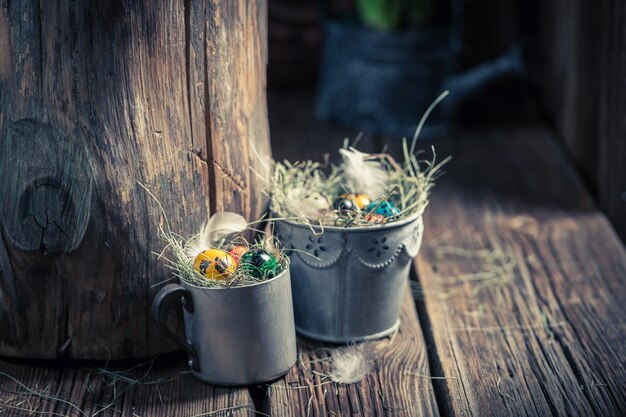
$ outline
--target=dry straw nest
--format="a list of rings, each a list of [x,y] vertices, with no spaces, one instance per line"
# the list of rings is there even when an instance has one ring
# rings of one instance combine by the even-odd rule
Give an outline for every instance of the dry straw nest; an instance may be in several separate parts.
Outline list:
[[[275,237],[255,227],[266,222],[263,218],[259,220],[249,223],[240,215],[228,212],[218,212],[205,222],[200,231],[194,235],[186,237],[173,231],[164,209],[157,197],[141,183],[139,184],[151,196],[160,209],[163,221],[158,228],[158,236],[166,243],[161,252],[154,254],[160,259],[165,261],[167,265],[173,272],[173,276],[166,280],[155,284],[155,286],[177,278],[181,281],[195,286],[207,288],[227,288],[240,287],[257,284],[281,275],[289,266],[289,259],[284,253]],[[277,267],[273,274],[255,277],[246,272],[245,268],[236,268],[233,273],[222,279],[209,279],[194,268],[194,261],[197,255],[205,249],[218,249],[228,252],[231,247],[244,246],[249,250],[257,248],[265,250],[276,259]],[[252,242],[244,238],[245,232],[253,232],[258,237]]]
[[[167,244],[161,253],[157,254],[159,258],[164,259],[172,270],[175,277],[191,285],[207,288],[227,288],[240,287],[257,284],[268,280],[280,275],[288,268],[289,258],[285,255],[277,241],[273,236],[258,231],[259,237],[253,242],[249,242],[240,234],[231,234],[213,243],[212,247],[226,251],[233,246],[244,246],[250,249],[259,248],[264,249],[276,259],[278,267],[274,275],[256,278],[246,273],[244,269],[237,267],[233,273],[224,279],[209,279],[192,267],[194,258],[189,255],[191,247],[197,239],[197,234],[187,239],[172,232],[161,229],[159,233],[162,238]]]
[[[299,222],[315,226],[356,227],[379,226],[381,221],[372,221],[372,215],[381,205],[390,203],[397,211],[392,215],[384,219],[384,223],[390,223],[421,215],[428,203],[428,197],[437,177],[441,174],[441,169],[451,158],[437,162],[434,146],[432,149],[432,157],[424,158],[424,152],[416,152],[417,139],[426,119],[432,110],[448,93],[444,92],[427,110],[419,124],[410,145],[405,137],[402,141],[403,162],[399,163],[387,153],[367,154],[348,146],[347,139],[340,151],[343,161],[338,165],[307,161],[292,163],[286,161],[273,163],[269,185],[269,193],[271,200],[271,211],[275,217]],[[331,203],[342,196],[365,194],[375,203],[366,208],[353,210],[339,210]]]

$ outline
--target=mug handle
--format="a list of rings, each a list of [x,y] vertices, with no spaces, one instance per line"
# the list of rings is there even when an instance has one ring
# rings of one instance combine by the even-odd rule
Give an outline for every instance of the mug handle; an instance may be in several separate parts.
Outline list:
[[[178,345],[188,352],[190,357],[189,362],[189,367],[196,372],[200,372],[197,350],[182,337],[179,336],[173,332],[166,326],[164,318],[163,303],[166,299],[172,296],[179,296],[180,304],[190,313],[194,312],[193,302],[189,291],[179,284],[168,284],[159,290],[153,301],[152,308],[152,314],[155,322],[159,330],[166,336],[174,341]]]

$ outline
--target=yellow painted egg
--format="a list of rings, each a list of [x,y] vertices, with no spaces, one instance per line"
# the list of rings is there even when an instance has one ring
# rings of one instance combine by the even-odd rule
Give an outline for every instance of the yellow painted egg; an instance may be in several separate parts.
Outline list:
[[[237,263],[233,256],[223,250],[210,248],[197,255],[194,261],[194,269],[210,279],[220,280],[228,278],[236,270]]]
[[[360,209],[363,209],[368,206],[371,202],[371,200],[368,195],[361,193],[357,194],[346,194],[339,197],[349,199]]]
[[[353,198],[357,205],[360,209],[363,209],[371,203],[371,200],[368,195],[364,194],[356,194]]]

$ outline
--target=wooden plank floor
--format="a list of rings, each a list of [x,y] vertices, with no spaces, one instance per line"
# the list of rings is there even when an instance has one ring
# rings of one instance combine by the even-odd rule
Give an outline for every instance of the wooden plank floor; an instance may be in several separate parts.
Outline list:
[[[175,354],[149,360],[107,363],[18,361],[0,358],[0,416],[247,416],[260,415],[283,416],[400,416],[569,415],[626,416],[626,251],[550,134],[541,127],[530,127],[465,133],[435,143],[439,155],[451,154],[454,158],[436,187],[425,218],[426,232],[422,250],[416,260],[413,290],[417,304],[408,295],[403,306],[401,331],[392,338],[374,343],[378,353],[375,369],[364,381],[346,387],[327,382],[320,374],[329,373],[328,354],[323,345],[300,339],[300,359],[284,378],[266,385],[234,389],[213,387],[196,380],[186,371],[184,355]],[[354,137],[354,132],[321,125],[313,120],[310,93],[270,95],[270,115],[275,157],[292,159],[320,158],[323,152],[335,152],[345,136]],[[366,150],[381,150],[383,139],[365,135],[361,147]],[[392,153],[398,150],[398,141],[389,142]]]
[[[173,354],[157,359],[108,363],[87,363],[76,361],[57,363],[50,361],[38,361],[34,363],[5,359],[0,362],[0,416],[130,416],[137,417],[168,416],[202,416],[217,410],[225,410],[223,416],[230,412],[239,416],[256,415],[254,401],[248,388],[221,388],[198,382],[185,368],[186,359],[183,355]]]
[[[598,212],[585,188],[544,128],[508,132],[496,131],[464,136],[457,141],[438,144],[439,151],[457,156],[437,187],[425,220],[425,244],[416,262],[425,306],[423,317],[428,320],[428,338],[435,347],[430,357],[436,372],[456,379],[436,381],[439,404],[452,415],[582,415],[589,416],[626,415],[626,252],[604,215]]]

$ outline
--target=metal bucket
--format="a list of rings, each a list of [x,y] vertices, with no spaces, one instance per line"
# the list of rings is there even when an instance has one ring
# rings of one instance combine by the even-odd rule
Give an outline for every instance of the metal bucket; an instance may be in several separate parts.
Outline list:
[[[418,253],[421,243],[423,231],[423,223],[421,214],[406,220],[381,226],[348,228],[312,226],[283,220],[275,222],[275,231],[290,257],[296,331],[306,337],[329,342],[342,343],[380,338],[393,332],[399,327],[399,314],[412,260]]]
[[[412,31],[378,31],[340,21],[328,20],[324,26],[324,43],[315,109],[316,116],[320,119],[374,133],[412,137],[417,121],[435,98],[439,95],[450,61],[447,43],[448,36],[445,30],[440,31],[428,29]],[[433,131],[432,118],[420,138]],[[439,116],[437,111],[432,116]]]
[[[296,345],[289,268],[276,277],[261,283],[248,286],[231,288],[204,288],[184,283],[167,285],[158,292],[153,302],[153,316],[160,330],[189,353],[189,366],[197,378],[213,384],[231,386],[257,384],[277,378],[286,373],[296,361]],[[183,308],[186,338],[181,338],[165,326],[163,302],[169,297],[178,297]]]

